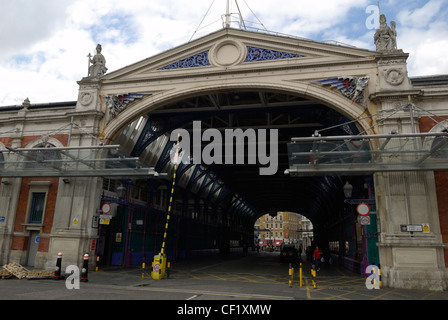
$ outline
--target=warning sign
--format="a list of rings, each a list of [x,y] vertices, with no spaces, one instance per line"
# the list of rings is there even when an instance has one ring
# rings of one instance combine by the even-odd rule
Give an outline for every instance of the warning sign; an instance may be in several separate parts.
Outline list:
[[[111,218],[112,220],[112,215],[109,215],[104,214],[100,215],[100,224],[103,225],[109,225],[110,223]]]
[[[109,203],[105,203],[103,204],[101,209],[103,214],[109,214],[111,211],[111,205]]]
[[[423,224],[404,225],[401,225],[401,231],[404,232],[420,232],[427,233],[431,232],[429,224],[425,223]]]
[[[366,204],[364,203],[362,203],[357,206],[357,210],[358,214],[362,216],[366,216],[369,215],[370,211],[370,207]]]
[[[360,219],[360,224],[363,225],[370,225],[370,217],[368,216],[361,216]]]

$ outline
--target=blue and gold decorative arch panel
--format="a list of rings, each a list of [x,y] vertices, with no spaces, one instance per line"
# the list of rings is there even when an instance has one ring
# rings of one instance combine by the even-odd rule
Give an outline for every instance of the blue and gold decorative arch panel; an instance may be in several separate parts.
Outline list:
[[[244,62],[252,62],[259,61],[274,60],[294,58],[299,58],[304,57],[303,55],[290,53],[286,52],[248,46],[247,47],[247,54]],[[168,65],[158,69],[159,70],[166,70],[181,69],[198,67],[202,67],[211,65],[209,58],[209,51],[204,51],[204,52],[197,54],[187,58]]]
[[[302,55],[289,53],[285,52],[266,49],[247,46],[247,55],[245,61],[246,62],[262,61],[269,60],[285,59],[292,58],[296,58],[305,57]]]
[[[180,69],[184,68],[201,67],[210,65],[209,59],[208,56],[209,51],[205,51],[205,52],[200,53],[182,60],[176,62],[161,68],[158,70],[163,70]]]

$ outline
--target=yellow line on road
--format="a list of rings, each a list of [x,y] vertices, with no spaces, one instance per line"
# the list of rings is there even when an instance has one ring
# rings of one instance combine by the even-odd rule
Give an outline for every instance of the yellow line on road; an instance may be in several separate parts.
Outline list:
[[[308,279],[309,278],[305,278],[305,283],[306,287],[307,297],[309,299],[311,299],[311,296],[309,288]]]
[[[223,278],[218,276],[214,274],[208,273],[204,273],[207,275],[217,278],[219,280],[224,280],[224,281],[228,280],[227,278]]]

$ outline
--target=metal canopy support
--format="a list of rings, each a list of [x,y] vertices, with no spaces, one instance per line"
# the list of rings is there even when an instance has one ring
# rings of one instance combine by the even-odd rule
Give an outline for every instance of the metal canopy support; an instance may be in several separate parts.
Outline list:
[[[11,148],[9,147],[5,150],[0,150],[4,158],[0,158],[0,177],[75,177],[116,176],[126,177],[139,176],[156,177],[160,174],[152,168],[146,167],[135,157],[130,157],[122,153],[119,149],[120,145],[102,145],[99,146],[59,147],[43,148]]]
[[[288,146],[289,168],[284,173],[299,176],[304,175],[344,174],[344,175],[394,171],[448,170],[448,150],[447,146],[448,138],[448,132],[440,132],[436,133],[385,134],[373,135],[335,136],[324,137],[317,136],[302,138],[292,138]]]

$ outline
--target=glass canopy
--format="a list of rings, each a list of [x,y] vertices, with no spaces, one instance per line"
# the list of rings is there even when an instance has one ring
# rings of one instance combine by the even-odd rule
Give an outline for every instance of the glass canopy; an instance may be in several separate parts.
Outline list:
[[[73,147],[50,147],[24,148],[16,148],[6,147],[6,149],[0,151],[0,177],[85,177],[104,176],[108,177],[113,176],[149,176],[156,177],[160,175],[152,168],[146,167],[138,158],[130,157],[119,150],[120,145],[103,145],[99,146]]]
[[[292,138],[288,146],[289,169],[285,170],[285,174],[304,176],[309,175],[342,174],[346,175],[361,174],[367,174],[376,172],[395,171],[448,170],[448,133],[444,132],[434,133],[390,134],[376,135],[332,136],[327,137],[317,136],[305,138]]]

